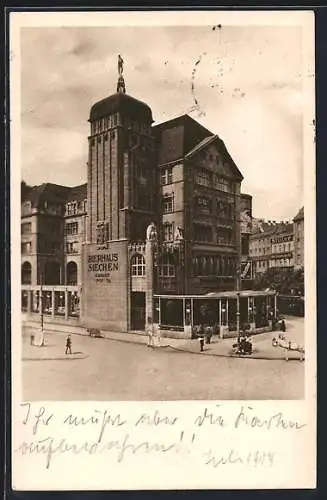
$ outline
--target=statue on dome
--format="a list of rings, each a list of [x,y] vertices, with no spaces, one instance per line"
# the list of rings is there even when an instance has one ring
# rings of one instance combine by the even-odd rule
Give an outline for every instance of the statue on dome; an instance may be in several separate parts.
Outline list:
[[[156,242],[157,240],[157,232],[155,224],[152,221],[151,223],[147,228],[146,233],[146,237],[147,241]]]
[[[118,72],[119,76],[122,76],[123,74],[123,66],[124,62],[120,54],[118,56]]]
[[[118,73],[119,75],[117,85],[117,93],[124,93],[125,95],[126,91],[125,82],[123,76],[123,66],[124,62],[121,56],[119,54],[118,56]]]

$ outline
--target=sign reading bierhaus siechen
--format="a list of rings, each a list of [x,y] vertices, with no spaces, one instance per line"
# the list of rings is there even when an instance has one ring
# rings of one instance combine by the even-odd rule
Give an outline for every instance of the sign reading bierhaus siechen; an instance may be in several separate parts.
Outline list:
[[[88,273],[93,275],[97,282],[101,282],[105,281],[111,283],[111,273],[119,271],[119,257],[118,253],[106,253],[104,254],[97,254],[88,256]]]

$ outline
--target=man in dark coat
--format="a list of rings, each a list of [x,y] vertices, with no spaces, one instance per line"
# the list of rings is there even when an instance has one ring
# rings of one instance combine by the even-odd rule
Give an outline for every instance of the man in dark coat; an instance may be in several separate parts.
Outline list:
[[[65,352],[66,356],[69,352],[69,354],[73,354],[72,353],[71,347],[72,345],[71,335],[69,334],[66,339],[66,343],[65,347],[66,347]]]

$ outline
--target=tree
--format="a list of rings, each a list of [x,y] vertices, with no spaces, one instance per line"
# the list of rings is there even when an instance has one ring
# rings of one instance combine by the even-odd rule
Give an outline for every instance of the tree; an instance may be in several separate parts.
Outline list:
[[[279,269],[269,268],[263,273],[259,275],[254,279],[253,286],[253,290],[263,290],[269,288],[276,290],[278,293],[286,295],[292,294],[297,295],[304,295],[304,269],[302,268],[298,270],[288,269]]]

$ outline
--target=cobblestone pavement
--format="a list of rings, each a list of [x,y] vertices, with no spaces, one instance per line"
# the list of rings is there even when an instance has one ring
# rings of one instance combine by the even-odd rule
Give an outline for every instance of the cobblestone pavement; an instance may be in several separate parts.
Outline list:
[[[302,399],[304,392],[304,364],[297,360],[286,362],[279,351],[271,346],[272,332],[253,337],[257,358],[239,358],[230,356],[231,345],[235,339],[221,340],[207,346],[204,353],[199,352],[198,340],[162,339],[162,347],[154,349],[146,347],[145,337],[137,334],[110,334],[110,338],[93,338],[76,334],[72,335],[72,355],[64,355],[66,333],[58,332],[45,333],[46,347],[35,347],[30,345],[30,334],[33,330],[26,328],[23,337],[23,396],[25,400],[172,400],[285,399]],[[291,341],[303,343],[303,319],[287,320],[287,335]]]

